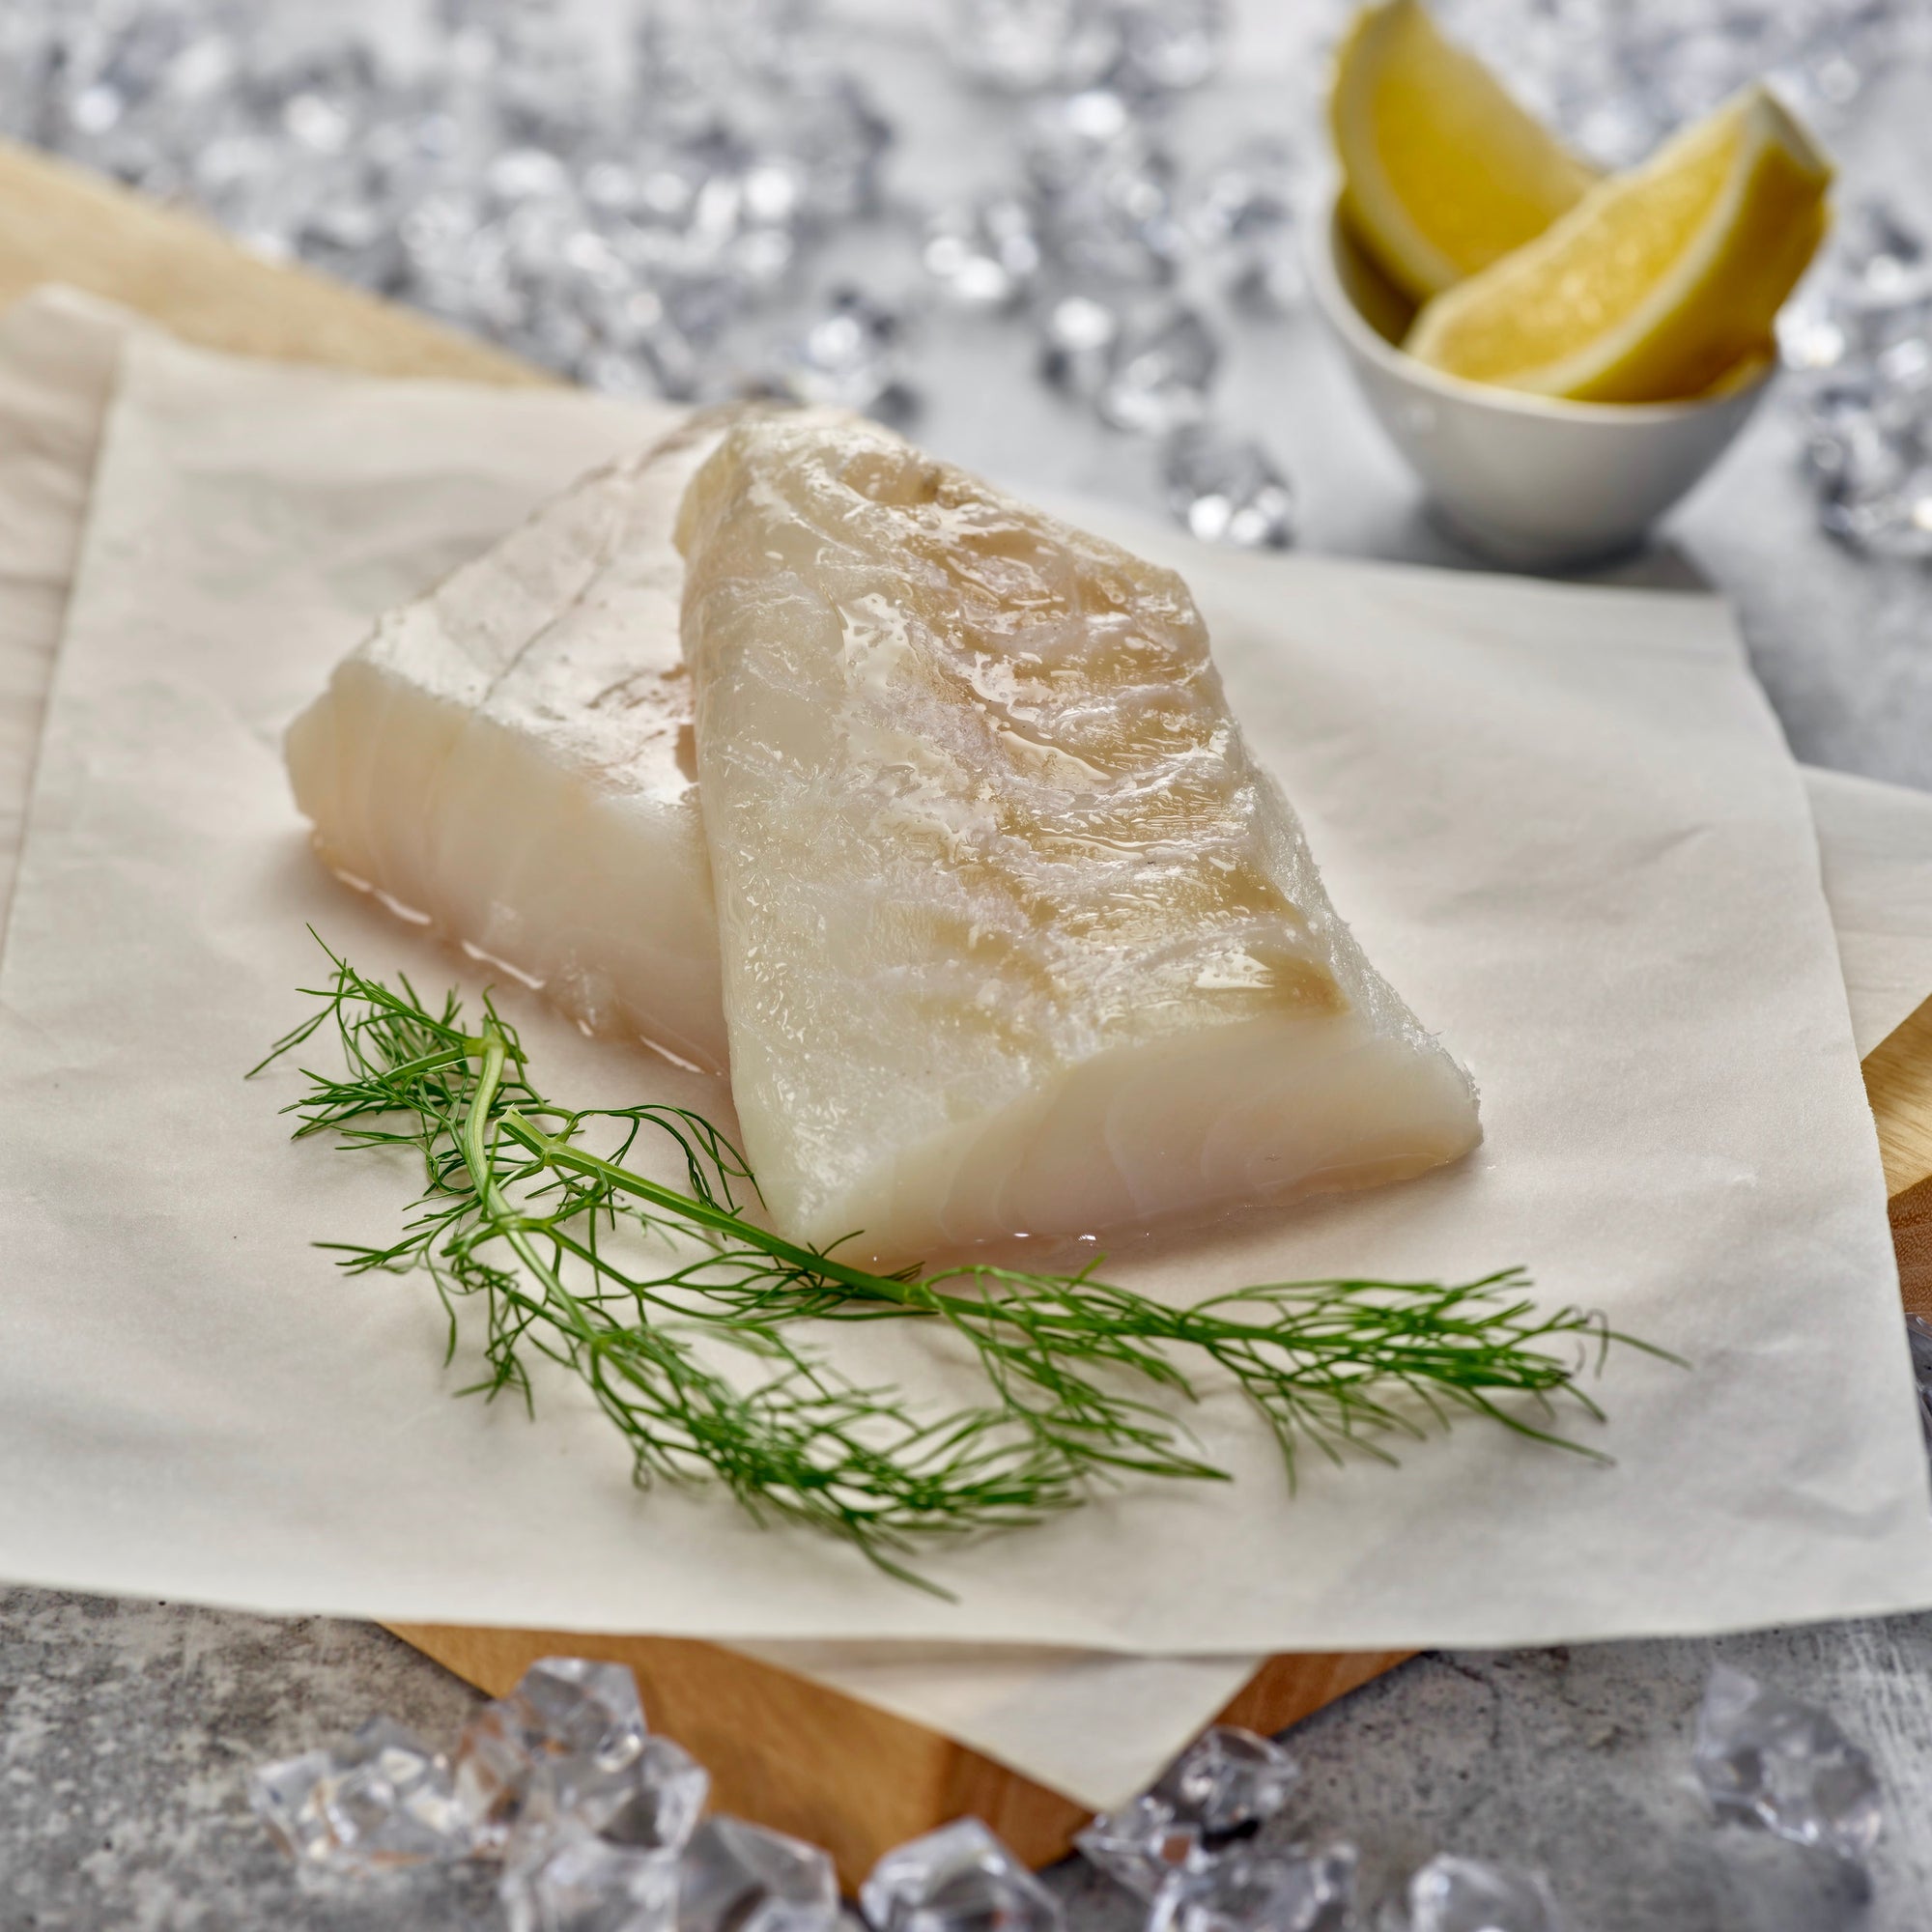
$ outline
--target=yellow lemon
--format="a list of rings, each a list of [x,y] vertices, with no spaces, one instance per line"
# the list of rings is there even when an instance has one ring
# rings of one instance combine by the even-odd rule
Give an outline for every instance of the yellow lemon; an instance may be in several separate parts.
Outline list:
[[[1579,400],[1640,402],[1690,397],[1722,382],[1745,358],[1762,355],[1776,311],[1811,257],[1826,229],[1830,164],[1787,111],[1763,87],[1752,87],[1673,139],[1643,166],[1602,183],[1536,240],[1425,305],[1403,345],[1423,362],[1465,379]]]
[[[1386,0],[1358,14],[1340,53],[1329,106],[1332,134],[1344,176],[1343,212],[1384,271],[1413,298],[1424,300],[1493,263],[1540,234],[1595,185],[1598,172],[1562,147],[1473,55],[1444,40],[1418,0]]]

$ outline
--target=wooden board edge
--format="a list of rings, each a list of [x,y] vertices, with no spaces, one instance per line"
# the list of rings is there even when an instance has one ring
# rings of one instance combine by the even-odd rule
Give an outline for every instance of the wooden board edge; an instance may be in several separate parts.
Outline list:
[[[1896,1202],[1932,1178],[1932,999],[1928,999],[1863,1059],[1862,1069],[1867,1094],[1877,1126],[1889,1198]]]
[[[1217,1721],[1238,1725],[1270,1737],[1279,1734],[1410,1659],[1414,1651],[1386,1652],[1282,1653],[1268,1658],[1248,1684],[1220,1713]]]
[[[441,378],[519,385],[551,384],[557,380],[502,350],[313,270],[253,254],[200,218],[129,190],[79,166],[0,139],[0,305],[8,305],[48,282],[66,284],[146,316],[191,344],[230,353],[314,363],[372,375]]]
[[[1932,1321],[1932,1177],[1891,1198],[1889,1215],[1899,1271],[1901,1297],[1907,1313]]]

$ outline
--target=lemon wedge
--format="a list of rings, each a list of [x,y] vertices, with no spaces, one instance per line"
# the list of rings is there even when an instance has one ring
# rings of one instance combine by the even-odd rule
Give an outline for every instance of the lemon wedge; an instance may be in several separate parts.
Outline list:
[[[1387,274],[1416,300],[1428,298],[1521,246],[1574,206],[1599,179],[1597,172],[1560,145],[1473,55],[1443,39],[1419,0],[1389,0],[1359,13],[1340,52],[1329,105],[1332,134],[1344,176],[1343,213]]]
[[[1643,166],[1601,184],[1539,238],[1423,307],[1403,346],[1421,360],[1455,376],[1570,399],[1635,402],[1687,398],[1710,389],[1746,358],[1763,354],[1776,313],[1826,232],[1830,164],[1787,111],[1762,87],[1752,87],[1673,139]]]

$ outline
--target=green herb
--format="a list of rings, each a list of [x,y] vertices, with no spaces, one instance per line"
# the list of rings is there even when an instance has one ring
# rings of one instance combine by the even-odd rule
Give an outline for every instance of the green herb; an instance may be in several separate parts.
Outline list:
[[[720,1483],[759,1520],[788,1520],[847,1538],[883,1570],[916,1583],[906,1561],[924,1536],[1027,1525],[1125,1478],[1226,1479],[1198,1453],[1175,1408],[1197,1398],[1197,1377],[1233,1381],[1272,1432],[1292,1476],[1300,1447],[1389,1457],[1385,1442],[1471,1410],[1534,1440],[1578,1449],[1550,1426],[1558,1397],[1602,1419],[1577,1378],[1617,1337],[1597,1314],[1535,1309],[1519,1268],[1457,1286],[1346,1280],[1252,1286],[1176,1309],[1082,1273],[1053,1276],[981,1264],[883,1275],[768,1232],[742,1209],[755,1183],[738,1150],[701,1116],[667,1106],[565,1109],[538,1094],[515,1031],[486,999],[472,1028],[453,992],[433,1009],[408,984],[374,981],[329,952],[332,974],[315,1013],[272,1047],[264,1067],[332,1025],[347,1064],[341,1074],[305,1070],[297,1137],[330,1132],[348,1149],[416,1149],[426,1179],[398,1240],[387,1248],[334,1244],[349,1270],[426,1271],[444,1302],[453,1357],[463,1304],[482,1310],[489,1376],[466,1393],[514,1390],[531,1401],[530,1361],[543,1356],[578,1375],[631,1446],[637,1482]],[[848,1380],[806,1322],[920,1321],[983,1376],[983,1401],[947,1413],[925,1414],[895,1388]],[[683,1162],[688,1191],[665,1185],[626,1164],[645,1134],[668,1136]]]

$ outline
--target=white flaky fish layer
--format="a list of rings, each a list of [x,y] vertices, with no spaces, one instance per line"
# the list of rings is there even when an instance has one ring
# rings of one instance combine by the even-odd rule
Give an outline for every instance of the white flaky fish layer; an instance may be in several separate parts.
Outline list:
[[[594,1030],[637,1036],[708,1068],[724,1067],[725,1048],[709,878],[696,796],[688,683],[676,637],[683,570],[671,541],[676,507],[691,474],[717,439],[718,421],[700,416],[652,450],[596,472],[553,501],[493,550],[393,613],[336,669],[328,689],[290,728],[286,752],[295,792],[327,864],[482,958],[508,968]]]
[[[1328,901],[1293,811],[1249,757],[1227,706],[1199,613],[1179,577],[1017,503],[872,424],[827,411],[738,423],[696,473],[680,509],[684,654],[695,683],[697,758],[720,930],[734,1094],[748,1151],[776,1221],[787,1233],[899,1260],[1019,1233],[1071,1234],[1397,1179],[1458,1157],[1480,1138],[1472,1083],[1372,968]]]

